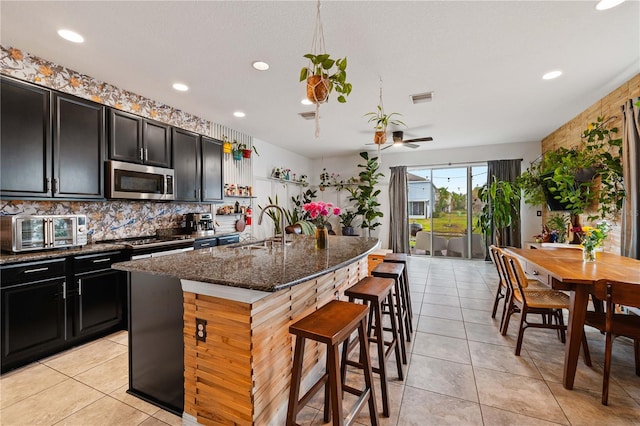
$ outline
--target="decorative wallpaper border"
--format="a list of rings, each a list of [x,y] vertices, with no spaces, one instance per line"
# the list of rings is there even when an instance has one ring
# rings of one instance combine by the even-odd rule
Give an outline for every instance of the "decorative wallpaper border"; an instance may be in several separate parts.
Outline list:
[[[148,118],[205,135],[211,136],[212,123],[207,120],[144,97],[46,60],[12,47],[7,47],[0,45],[0,73],[73,95]]]

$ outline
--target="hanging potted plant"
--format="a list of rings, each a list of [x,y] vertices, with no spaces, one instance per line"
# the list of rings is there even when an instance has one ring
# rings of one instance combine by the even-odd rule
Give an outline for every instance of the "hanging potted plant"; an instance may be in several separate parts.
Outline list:
[[[227,154],[231,154],[233,149],[233,144],[228,140],[226,136],[223,136],[223,153]]]
[[[306,81],[306,91],[308,100],[315,104],[320,104],[327,101],[330,93],[334,90],[340,94],[337,98],[338,102],[342,103],[346,103],[346,97],[351,93],[352,87],[351,83],[346,82],[346,76],[347,58],[332,59],[329,54],[317,54],[309,53],[303,56],[310,60],[310,65],[302,68],[300,74],[300,81]]]
[[[242,153],[242,157],[248,159],[251,157],[252,150],[258,156],[260,155],[259,154],[255,146],[249,147],[246,143],[242,143],[238,145],[238,151],[239,149]]]
[[[233,145],[232,154],[234,160],[238,161],[242,160],[243,152],[241,148],[240,149],[240,144],[234,138]]]
[[[320,175],[320,182],[319,189],[323,192],[325,188],[330,185],[330,178],[329,174],[326,169],[324,167]]]
[[[401,114],[394,112],[389,114],[385,114],[381,103],[377,107],[377,111],[365,113],[364,117],[369,117],[368,122],[370,123],[374,123],[374,138],[373,140],[375,144],[381,145],[386,143],[386,137],[387,125],[392,124],[397,126],[401,125],[406,126],[406,124],[400,120],[391,118],[394,116],[401,116]]]
[[[305,81],[307,97],[309,101],[316,105],[315,118],[315,137],[319,138],[319,108],[320,104],[328,101],[329,96],[334,89],[339,94],[337,98],[338,102],[342,103],[346,103],[346,97],[352,92],[352,85],[346,81],[347,57],[333,59],[330,54],[326,53],[323,30],[320,11],[320,1],[318,0],[317,5],[315,28],[312,41],[311,52],[304,55],[308,62],[307,66],[301,68],[299,82]]]

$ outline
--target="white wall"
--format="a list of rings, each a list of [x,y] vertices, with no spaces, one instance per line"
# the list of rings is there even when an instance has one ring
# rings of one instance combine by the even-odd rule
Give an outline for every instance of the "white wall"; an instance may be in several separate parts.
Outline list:
[[[540,142],[491,145],[443,150],[433,150],[413,152],[406,148],[400,148],[404,152],[392,153],[387,153],[395,148],[383,151],[381,158],[382,162],[380,170],[384,175],[383,181],[380,186],[381,192],[379,200],[384,216],[381,221],[383,225],[372,235],[380,238],[382,247],[388,247],[389,231],[389,213],[390,209],[388,193],[388,183],[390,175],[390,167],[403,165],[408,167],[415,166],[445,166],[451,163],[470,163],[485,162],[490,160],[513,159],[521,158],[523,171],[539,156],[541,151]],[[312,162],[311,184],[317,185],[319,181],[319,175],[324,167],[330,173],[339,173],[341,178],[347,178],[351,176],[357,176],[360,170],[357,166],[365,161],[356,154],[352,156],[324,158]],[[529,241],[533,235],[538,234],[541,228],[541,217],[536,217],[536,210],[540,210],[541,206],[532,206],[521,203],[521,231],[522,241]],[[345,190],[338,193],[330,187],[324,194],[320,193],[320,200],[336,202],[342,207],[348,206],[348,194]],[[368,153],[370,158],[378,154],[374,151]]]
[[[252,161],[254,186],[253,193],[257,198],[253,202],[254,207],[252,225],[254,238],[260,240],[272,236],[274,232],[272,220],[264,214],[262,225],[258,225],[258,217],[260,213],[259,205],[263,207],[269,204],[268,197],[275,201],[275,196],[278,196],[278,204],[284,208],[290,208],[290,200],[292,196],[296,196],[308,188],[291,183],[282,183],[269,178],[274,167],[283,167],[291,169],[291,173],[296,173],[298,178],[302,173],[312,177],[312,161],[305,157],[293,153],[254,137],[253,144],[261,155],[254,156]]]

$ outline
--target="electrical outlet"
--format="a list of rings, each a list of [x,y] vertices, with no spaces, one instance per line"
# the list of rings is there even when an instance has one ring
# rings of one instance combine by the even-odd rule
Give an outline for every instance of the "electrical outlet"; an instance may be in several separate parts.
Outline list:
[[[207,333],[206,329],[207,321],[205,320],[196,318],[196,341],[199,341],[206,342]]]
[[[540,217],[542,216],[542,211],[538,210],[536,213],[537,216]]]

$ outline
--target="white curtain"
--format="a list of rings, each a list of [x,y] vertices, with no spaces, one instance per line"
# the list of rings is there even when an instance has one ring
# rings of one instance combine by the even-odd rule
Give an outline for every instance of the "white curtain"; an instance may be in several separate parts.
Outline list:
[[[640,118],[639,109],[640,98],[628,101],[622,106],[623,122],[623,138],[622,153],[624,184],[626,195],[623,207],[622,218],[621,247],[621,255],[633,258],[640,259],[640,179]]]

